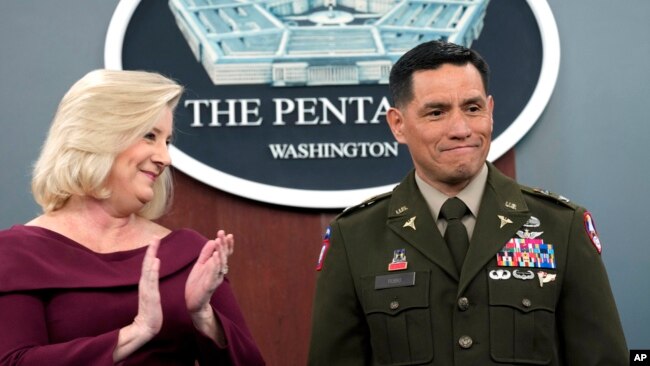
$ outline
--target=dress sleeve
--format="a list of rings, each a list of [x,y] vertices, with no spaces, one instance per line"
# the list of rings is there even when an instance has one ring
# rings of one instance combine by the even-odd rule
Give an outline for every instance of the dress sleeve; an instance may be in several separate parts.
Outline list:
[[[49,344],[47,328],[42,300],[35,295],[23,293],[2,293],[0,297],[0,365],[49,365],[53,366],[76,365],[114,365],[112,355],[117,342],[119,330],[112,331],[95,337],[85,337],[62,343],[54,344]]]
[[[372,365],[369,329],[354,287],[354,283],[350,268],[346,245],[338,223],[334,222],[331,226],[330,244],[321,270],[318,275],[312,317],[312,328],[308,360],[308,365],[312,366],[347,365]]]
[[[214,365],[229,364],[235,366],[261,366],[266,364],[246,324],[228,280],[226,279],[218,288],[212,298],[211,303],[213,309],[225,333],[225,337],[227,344],[225,348],[220,348],[214,341],[197,331],[197,338],[199,353],[199,363],[202,365]]]
[[[627,364],[629,356],[620,320],[605,268],[599,253],[600,243],[598,238],[591,239],[585,227],[585,209],[577,209],[574,215],[571,232],[569,239],[566,271],[558,308],[558,323],[563,345],[564,363],[568,365],[620,365]]]

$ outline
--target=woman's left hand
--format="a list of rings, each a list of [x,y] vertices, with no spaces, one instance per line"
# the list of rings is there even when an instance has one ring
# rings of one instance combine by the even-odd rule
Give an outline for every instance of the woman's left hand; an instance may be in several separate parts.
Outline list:
[[[187,309],[191,316],[195,327],[214,340],[223,340],[221,332],[218,328],[217,321],[210,304],[210,300],[214,292],[223,281],[224,277],[228,270],[228,257],[233,253],[234,247],[234,238],[232,234],[226,234],[223,230],[219,230],[216,238],[207,242],[202,249],[197,260],[188,277],[185,289],[185,297]]]

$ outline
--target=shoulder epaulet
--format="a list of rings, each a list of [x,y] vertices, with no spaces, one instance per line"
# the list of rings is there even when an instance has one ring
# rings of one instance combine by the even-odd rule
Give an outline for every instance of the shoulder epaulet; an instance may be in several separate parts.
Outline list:
[[[368,199],[357,205],[351,206],[344,209],[336,218],[337,219],[357,211],[363,208],[368,207],[378,202],[391,196],[393,191],[389,191],[372,197]]]
[[[569,199],[564,196],[554,193],[544,189],[528,187],[521,185],[522,191],[529,193],[533,195],[547,199],[563,205],[574,210],[580,207],[569,200]]]

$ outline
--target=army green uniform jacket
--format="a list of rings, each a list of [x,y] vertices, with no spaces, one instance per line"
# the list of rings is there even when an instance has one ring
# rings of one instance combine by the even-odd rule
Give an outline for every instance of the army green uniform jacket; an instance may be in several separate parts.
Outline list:
[[[452,365],[475,366],[514,364],[521,365],[627,365],[628,353],[617,310],[599,251],[585,228],[585,210],[562,198],[520,186],[489,165],[488,179],[465,263],[460,274],[456,271],[452,257],[416,184],[413,172],[392,192],[346,211],[332,222],[330,243],[317,281],[309,359],[309,365]],[[513,239],[535,238],[552,247],[554,268],[534,268],[511,263],[498,265],[497,254]],[[399,249],[403,249],[407,269],[388,271],[389,264]]]

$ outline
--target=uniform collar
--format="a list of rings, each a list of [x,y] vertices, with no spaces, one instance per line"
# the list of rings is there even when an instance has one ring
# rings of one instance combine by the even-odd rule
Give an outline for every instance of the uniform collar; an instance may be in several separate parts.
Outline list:
[[[463,201],[469,209],[475,219],[478,215],[481,201],[485,187],[487,182],[488,172],[487,164],[484,164],[482,168],[479,172],[462,191],[458,193],[457,197]],[[437,221],[441,208],[444,203],[449,197],[424,181],[416,172],[415,179],[416,184],[428,206],[434,219]]]

